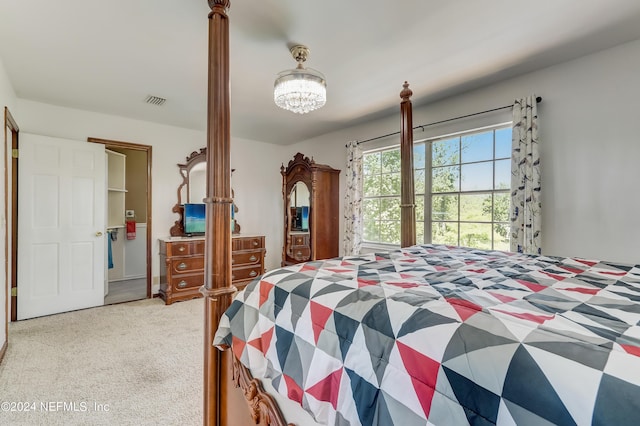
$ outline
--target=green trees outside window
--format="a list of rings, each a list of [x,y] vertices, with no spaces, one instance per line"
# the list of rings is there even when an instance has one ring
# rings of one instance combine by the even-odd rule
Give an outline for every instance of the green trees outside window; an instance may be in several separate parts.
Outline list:
[[[510,127],[498,127],[444,138],[438,138],[414,143],[414,169],[416,202],[417,242],[457,245],[486,249],[509,250],[509,232],[511,131]],[[365,153],[363,157],[364,165],[363,189],[364,241],[378,243],[400,244],[400,149],[396,147]]]

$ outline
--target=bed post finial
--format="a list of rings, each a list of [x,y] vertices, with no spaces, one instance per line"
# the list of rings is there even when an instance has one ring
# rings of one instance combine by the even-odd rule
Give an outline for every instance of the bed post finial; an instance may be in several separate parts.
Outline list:
[[[213,10],[216,7],[221,7],[225,9],[225,10],[229,9],[230,5],[230,0],[208,0],[209,7]]]
[[[403,101],[409,101],[413,93],[411,89],[409,89],[409,84],[406,80],[403,85],[403,89],[400,93],[400,96]]]

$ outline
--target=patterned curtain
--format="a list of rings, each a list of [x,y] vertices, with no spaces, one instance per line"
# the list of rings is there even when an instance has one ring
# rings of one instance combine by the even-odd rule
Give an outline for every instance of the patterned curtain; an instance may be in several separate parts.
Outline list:
[[[357,141],[352,141],[347,144],[347,163],[345,176],[346,180],[346,196],[344,208],[345,238],[344,236],[344,255],[358,255],[361,248],[363,228],[362,206],[363,178],[363,156],[362,151],[359,147]]]
[[[517,99],[514,104],[513,109],[511,187],[511,232],[510,245],[511,251],[532,254],[541,254],[541,180],[538,135],[538,121],[536,95],[521,99]]]

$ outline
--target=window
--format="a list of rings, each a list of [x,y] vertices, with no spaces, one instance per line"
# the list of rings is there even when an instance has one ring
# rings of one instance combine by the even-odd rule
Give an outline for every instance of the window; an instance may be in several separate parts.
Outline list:
[[[511,128],[503,126],[414,143],[414,168],[416,203],[416,230],[417,242],[458,245],[486,249],[509,250],[509,221],[511,150]],[[398,146],[364,153],[363,202],[364,228],[363,241],[371,243],[400,244],[400,151]]]

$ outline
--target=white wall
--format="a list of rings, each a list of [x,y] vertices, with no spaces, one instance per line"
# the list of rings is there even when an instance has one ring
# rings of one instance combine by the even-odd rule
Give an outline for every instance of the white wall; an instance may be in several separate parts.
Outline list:
[[[636,222],[640,208],[640,199],[637,187],[640,182],[640,137],[636,125],[640,96],[640,40],[638,40],[461,95],[449,98],[414,109],[413,122],[415,126],[511,104],[514,99],[534,93],[544,99],[539,107],[543,195],[543,253],[593,258],[628,263],[640,263],[640,228]],[[398,99],[398,113],[375,122],[356,126],[299,143],[290,148],[344,170],[346,141],[367,139],[399,130],[399,94],[402,82],[401,76],[398,82],[398,93],[389,94],[391,99]],[[457,127],[470,129],[489,122],[501,122],[509,116],[503,112],[470,120],[458,120],[452,125],[429,127],[426,132],[416,131],[415,140],[425,135],[445,134]],[[344,177],[342,172],[340,189],[344,192]]]
[[[11,247],[10,235],[8,236],[5,231],[5,227],[8,219],[5,215],[4,205],[0,209],[0,245],[0,281],[0,316],[0,350],[7,341],[6,324],[8,320],[9,311],[8,306],[9,301],[6,291],[9,285],[6,272],[5,263],[7,256],[4,246],[5,238],[8,238],[8,247]],[[9,155],[11,148],[11,135],[7,133],[4,121],[4,108],[7,107],[15,120],[19,122],[19,116],[15,110],[16,96],[5,70],[2,60],[0,58],[0,99],[1,117],[3,131],[2,142],[5,148],[5,155]],[[4,177],[4,172],[0,169],[0,187],[3,195],[0,199],[4,200],[6,196],[5,192]],[[8,158],[7,163],[10,168],[11,164]],[[1,158],[2,164],[4,164],[4,158]]]
[[[20,131],[83,141],[91,137],[148,145],[152,146],[152,257],[153,292],[157,293],[159,274],[158,239],[169,236],[169,230],[178,216],[170,211],[177,201],[177,188],[182,180],[177,165],[184,162],[190,153],[206,146],[206,133],[197,131],[120,117],[18,99],[17,103],[20,118]],[[244,140],[233,140],[232,167],[236,168],[233,178],[236,201],[239,208],[237,219],[242,227],[242,233],[252,233],[266,236],[267,248],[267,267],[272,268],[279,265],[279,255],[276,263],[272,262],[276,249],[276,243],[282,240],[281,232],[274,231],[274,216],[280,206],[279,160],[278,149],[263,143]]]
[[[238,209],[236,219],[241,227],[241,234],[265,235],[266,250],[265,265],[266,269],[270,270],[280,266],[282,255],[284,216],[284,209],[282,191],[282,177],[280,173],[281,162],[288,160],[284,147],[276,145],[240,139],[233,139],[231,151],[231,166],[234,170],[232,177],[232,185],[235,197],[234,201]]]

